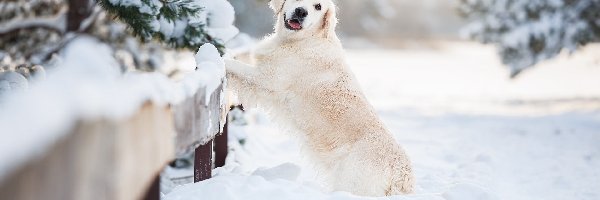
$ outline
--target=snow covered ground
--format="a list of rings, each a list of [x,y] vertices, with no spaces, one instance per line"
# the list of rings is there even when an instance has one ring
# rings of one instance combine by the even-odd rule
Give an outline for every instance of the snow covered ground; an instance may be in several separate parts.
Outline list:
[[[527,200],[600,199],[600,107],[600,58],[596,57],[600,51],[598,46],[589,47],[570,57],[565,55],[528,71],[515,80],[508,79],[508,71],[500,65],[493,49],[474,44],[445,42],[431,48],[403,50],[366,49],[348,51],[349,61],[367,96],[374,105],[383,120],[410,156],[414,165],[417,185],[415,194],[380,198],[357,197],[346,192],[328,192],[321,187],[317,174],[303,157],[294,139],[283,133],[258,110],[246,112],[247,125],[232,127],[231,153],[226,166],[215,170],[215,177],[203,182],[180,186],[163,198],[168,200],[201,199],[366,199],[481,200],[494,199]]]

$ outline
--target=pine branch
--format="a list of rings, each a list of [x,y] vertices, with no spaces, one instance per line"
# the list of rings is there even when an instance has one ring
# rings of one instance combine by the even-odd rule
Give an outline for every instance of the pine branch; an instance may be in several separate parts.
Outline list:
[[[142,0],[142,5],[123,5],[117,0],[101,0],[97,0],[99,5],[121,21],[128,25],[133,34],[143,41],[148,41],[154,39],[161,41],[175,48],[186,48],[195,51],[202,45],[206,43],[210,43],[216,46],[220,53],[224,54],[224,46],[223,41],[219,41],[212,38],[206,31],[206,24],[199,19],[204,10],[193,0],[176,0],[170,1]],[[161,26],[172,26],[164,28],[172,31],[161,31]],[[175,29],[182,29],[182,33],[178,32],[174,34]]]
[[[574,51],[587,44],[600,41],[600,0],[563,0],[559,1],[529,0],[492,1],[484,0],[461,0],[460,12],[463,17],[473,22],[466,28],[467,35],[473,39],[485,43],[495,44],[498,48],[503,63],[511,68],[511,77],[515,77],[522,71],[541,61],[555,57],[563,50]]]

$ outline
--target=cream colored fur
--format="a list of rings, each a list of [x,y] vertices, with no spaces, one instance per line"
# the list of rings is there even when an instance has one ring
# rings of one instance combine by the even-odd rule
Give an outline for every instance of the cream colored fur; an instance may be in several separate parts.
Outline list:
[[[335,5],[329,0],[272,0],[270,4],[276,14],[277,20],[275,27],[275,33],[264,39],[255,51],[254,61],[256,67],[233,60],[226,60],[228,84],[246,107],[259,106],[267,110],[274,121],[299,134],[311,157],[332,190],[339,191],[347,191],[358,195],[371,196],[393,195],[413,192],[413,178],[410,161],[405,153],[378,117],[362,92],[346,62],[343,49],[335,33],[336,20],[335,13]],[[309,12],[302,30],[296,31],[289,30],[284,27],[283,13],[292,13],[295,8],[303,5]],[[312,6],[321,3],[322,10],[318,11]]]

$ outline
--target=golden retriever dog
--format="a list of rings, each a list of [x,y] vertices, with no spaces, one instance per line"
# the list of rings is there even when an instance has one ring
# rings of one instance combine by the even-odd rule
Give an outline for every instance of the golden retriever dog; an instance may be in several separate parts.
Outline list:
[[[409,159],[404,151],[381,121],[361,90],[347,64],[341,43],[335,32],[337,21],[335,4],[330,0],[271,0],[270,5],[276,15],[275,32],[263,40],[254,51],[254,66],[234,60],[226,60],[226,73],[229,87],[246,107],[259,106],[265,109],[274,122],[298,134],[306,150],[328,186],[335,191],[345,191],[364,196],[377,196],[405,194],[413,191],[413,175]]]

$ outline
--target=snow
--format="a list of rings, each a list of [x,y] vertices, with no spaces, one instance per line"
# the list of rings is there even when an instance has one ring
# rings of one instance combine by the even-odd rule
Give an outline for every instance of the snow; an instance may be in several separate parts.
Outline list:
[[[301,147],[294,138],[278,129],[276,125],[269,122],[261,110],[248,110],[245,114],[245,123],[230,123],[230,151],[226,166],[213,170],[213,179],[177,187],[162,198],[166,200],[209,199],[341,199],[456,200],[494,200],[503,199],[520,200],[541,199],[554,200],[571,199],[592,200],[600,198],[600,145],[600,87],[600,62],[596,56],[600,46],[590,46],[571,56],[563,55],[551,62],[546,62],[515,80],[507,78],[506,71],[499,63],[493,48],[474,44],[449,42],[437,44],[436,49],[402,50],[361,49],[348,51],[349,63],[364,91],[381,118],[410,156],[416,174],[416,192],[412,194],[378,198],[358,197],[346,192],[330,192],[324,188],[318,174],[301,152]]]
[[[239,31],[236,27],[232,26],[224,28],[207,28],[207,34],[208,34],[214,37],[218,38],[223,41],[228,41],[235,37],[239,32]]]
[[[447,200],[496,200],[497,198],[489,194],[489,192],[479,186],[472,184],[465,183],[461,183],[453,186],[446,192],[442,194],[443,198]]]
[[[239,33],[239,31],[233,24],[235,17],[234,9],[232,5],[226,0],[201,0],[201,5],[206,9],[207,13],[207,32],[210,36],[221,40],[222,41],[229,41]]]
[[[218,51],[212,44],[206,44],[199,48],[199,49],[195,55],[197,66],[197,71],[202,72],[197,74],[202,76],[203,82],[206,88],[207,93],[210,94],[218,88],[222,81],[225,76],[225,64]],[[205,102],[208,103],[211,95],[205,95]]]
[[[160,0],[147,0],[148,3],[144,3],[140,8],[140,12],[143,13],[152,15],[156,15],[161,12],[160,11],[160,10],[163,5]]]
[[[163,5],[160,0],[149,0],[145,1],[139,0],[109,0],[109,2],[113,5],[117,6],[132,7],[137,7],[141,13],[153,15],[157,15],[160,11],[160,9]]]
[[[48,71],[48,75],[45,80],[32,84],[26,92],[8,94],[0,103],[0,125],[1,129],[0,136],[6,139],[0,140],[0,181],[23,163],[42,154],[48,148],[68,133],[70,128],[79,120],[109,119],[114,120],[125,119],[135,113],[145,102],[150,101],[159,106],[173,105],[182,102],[185,98],[193,96],[200,88],[207,88],[206,93],[211,94],[223,78],[223,63],[215,47],[210,44],[203,45],[197,58],[199,69],[186,75],[182,81],[176,82],[159,73],[129,73],[122,75],[117,62],[110,47],[90,37],[80,36],[66,46],[61,54],[61,58],[52,71]],[[2,87],[7,87],[1,81]]]
[[[27,89],[28,87],[28,83],[26,78],[22,75],[16,72],[8,71],[6,72],[0,72],[0,96],[7,92],[16,91],[23,91]]]
[[[132,6],[137,6],[141,5],[141,0],[109,0],[109,2],[113,5]]]
[[[267,180],[271,180],[282,179],[292,181],[296,180],[300,173],[301,169],[300,167],[292,163],[284,163],[282,164],[272,168],[260,168],[255,170],[252,174],[252,175],[256,176],[260,176]]]
[[[200,198],[209,200],[232,199],[260,199],[264,200],[277,199],[301,200],[310,199],[329,199],[333,200],[352,199],[360,199],[346,193],[326,194],[315,188],[294,182],[281,179],[270,181],[258,176],[222,175],[202,182],[186,185],[177,189],[165,197],[165,199],[174,200],[195,199]]]
[[[193,2],[203,10],[201,12],[184,21],[179,20],[175,21],[175,29],[172,28],[173,25],[160,21],[160,32],[167,37],[178,38],[184,35],[185,28],[188,24],[192,26],[196,26],[200,24],[205,24],[207,34],[214,38],[225,42],[230,40],[240,32],[233,24],[235,15],[233,8],[229,2],[225,0],[202,0]],[[165,28],[161,27],[164,25],[168,26]]]
[[[148,14],[155,17],[149,24],[153,31],[160,32],[166,39],[175,38],[180,38],[185,35],[185,31],[188,26],[196,27],[206,25],[205,29],[208,35],[220,41],[227,42],[240,32],[233,24],[235,18],[234,7],[226,0],[198,0],[189,2],[185,1],[168,1],[162,2],[159,0],[150,0],[146,2],[139,0],[108,0],[112,5],[138,8],[140,13]],[[163,18],[159,15],[160,9],[164,6],[168,6],[174,10],[181,9],[181,7],[194,8],[201,8],[200,12],[190,15],[192,16],[178,18],[172,21]]]
[[[160,23],[159,27],[160,27],[159,31],[164,35],[169,37],[173,35],[175,24],[171,21],[167,19],[160,17],[158,20],[159,24]]]
[[[224,66],[224,60],[221,58],[219,53],[217,49],[211,44],[206,44],[199,48],[195,56],[196,61],[201,68],[200,63],[206,62],[210,62],[216,64],[220,66]],[[222,68],[219,72],[224,76],[225,70],[226,69]]]
[[[187,26],[187,22],[183,20],[175,20],[174,23],[174,27],[172,31],[169,31],[169,33],[171,33],[170,37],[173,38],[181,38],[185,33],[185,29]],[[168,32],[164,32],[161,34],[165,34]],[[167,37],[170,35],[164,35]],[[159,30],[163,30],[162,28]],[[170,28],[170,24],[169,27],[167,28]],[[169,30],[167,29],[166,29],[164,30]]]
[[[225,45],[227,49],[227,53],[226,53],[225,57],[235,57],[235,55],[242,55],[251,51],[258,42],[258,41],[247,34],[245,33],[240,33],[235,36],[235,37],[228,41]]]
[[[230,27],[233,23],[235,18],[234,9],[232,5],[228,1],[224,0],[203,0],[201,4],[208,12],[208,21],[207,25],[211,28],[225,28]]]

